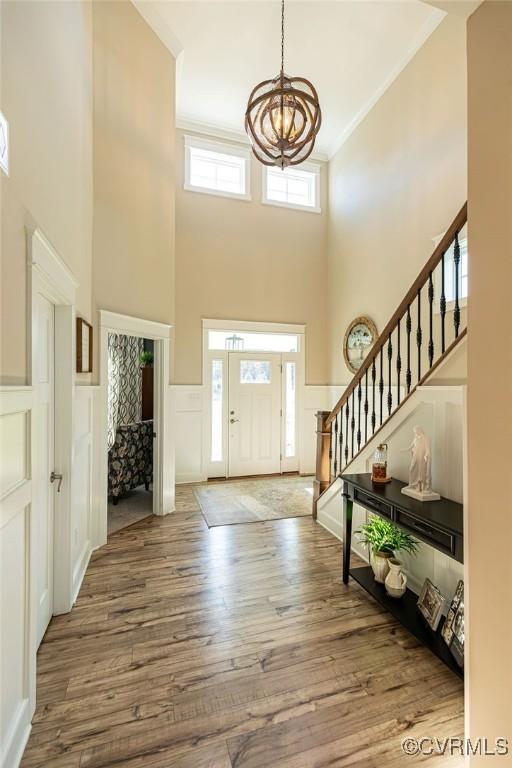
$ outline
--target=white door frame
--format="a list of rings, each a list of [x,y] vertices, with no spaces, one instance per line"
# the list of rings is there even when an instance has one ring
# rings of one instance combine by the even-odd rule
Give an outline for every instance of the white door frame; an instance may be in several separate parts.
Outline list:
[[[108,369],[108,333],[114,333],[154,340],[154,380],[155,391],[154,404],[155,410],[154,421],[156,436],[154,443],[153,470],[153,514],[164,515],[174,511],[175,490],[174,485],[174,415],[171,401],[170,372],[170,334],[172,326],[143,319],[115,313],[105,310],[99,310],[100,324],[100,391],[101,413],[99,421],[99,445],[101,449],[100,459],[99,504],[97,525],[98,545],[103,545],[107,542],[108,486],[108,389],[107,385]]]
[[[208,334],[210,330],[217,330],[239,332],[256,332],[270,334],[290,334],[299,336],[299,351],[295,353],[281,353],[283,364],[287,359],[297,362],[296,409],[296,446],[299,472],[301,472],[302,447],[301,442],[302,409],[305,377],[305,336],[306,326],[302,324],[235,320],[225,320],[202,318],[203,334],[202,376],[203,386],[203,407],[202,454],[202,477],[205,481],[209,476],[211,433],[210,364],[212,359],[223,360],[225,384],[223,395],[223,463],[226,467],[221,476],[228,476],[228,404],[227,385],[229,374],[229,351],[210,351],[208,347]],[[282,441],[284,442],[284,408],[281,420]],[[286,461],[281,460],[281,471],[286,473]]]
[[[28,235],[29,249],[30,320],[29,324],[30,378],[33,386],[32,373],[35,369],[35,350],[31,339],[36,337],[33,326],[36,321],[35,303],[38,293],[55,306],[55,438],[54,459],[55,471],[62,474],[63,478],[60,492],[54,494],[54,564],[53,615],[70,612],[73,602],[72,534],[71,525],[72,493],[74,366],[75,356],[75,298],[78,282],[40,230],[36,230]],[[40,502],[36,493],[33,499],[33,510],[36,515]],[[32,545],[31,552],[36,552]]]

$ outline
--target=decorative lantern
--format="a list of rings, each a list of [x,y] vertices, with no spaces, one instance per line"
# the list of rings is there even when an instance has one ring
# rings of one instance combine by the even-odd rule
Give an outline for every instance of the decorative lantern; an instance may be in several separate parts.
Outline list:
[[[284,0],[281,2],[281,72],[276,78],[259,83],[250,94],[245,116],[246,131],[251,141],[254,154],[261,163],[268,166],[276,165],[284,168],[290,165],[297,165],[304,161],[311,153],[321,124],[321,111],[316,90],[308,80],[302,77],[289,77],[284,72]]]
[[[379,444],[375,452],[372,467],[372,482],[379,484],[390,482],[391,478],[387,475],[387,464],[388,448],[387,444]]]
[[[226,350],[235,351],[243,351],[244,347],[244,341],[242,337],[235,334],[231,336],[226,338],[225,342],[225,346]]]

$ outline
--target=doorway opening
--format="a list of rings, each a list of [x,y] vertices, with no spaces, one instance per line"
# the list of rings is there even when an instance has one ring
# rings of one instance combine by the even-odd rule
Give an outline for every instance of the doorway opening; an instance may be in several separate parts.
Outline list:
[[[256,323],[228,323],[221,321],[204,321],[204,362],[206,427],[203,439],[206,460],[205,473],[206,478],[237,478],[300,472],[299,407],[304,367],[304,326]]]
[[[107,401],[108,486],[107,531],[109,535],[153,514],[154,436],[154,340],[113,332],[108,332]]]

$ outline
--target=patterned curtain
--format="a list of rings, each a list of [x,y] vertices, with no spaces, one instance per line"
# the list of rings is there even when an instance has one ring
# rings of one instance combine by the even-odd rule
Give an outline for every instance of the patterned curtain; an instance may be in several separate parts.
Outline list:
[[[108,447],[111,448],[115,441],[117,425],[125,425],[140,422],[142,413],[142,371],[140,366],[139,357],[143,349],[143,342],[141,338],[110,333],[108,337]]]

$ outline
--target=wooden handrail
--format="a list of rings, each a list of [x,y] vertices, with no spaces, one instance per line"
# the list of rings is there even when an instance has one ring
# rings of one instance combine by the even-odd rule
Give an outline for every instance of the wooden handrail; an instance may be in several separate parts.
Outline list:
[[[406,294],[398,307],[372,347],[361,366],[325,421],[324,426],[329,427],[343,408],[352,394],[371,366],[380,351],[388,341],[391,333],[395,330],[398,320],[402,318],[410,304],[417,295],[419,290],[424,286],[430,275],[440,262],[442,258],[453,242],[456,236],[462,229],[467,221],[467,203],[464,204],[457,215]]]

